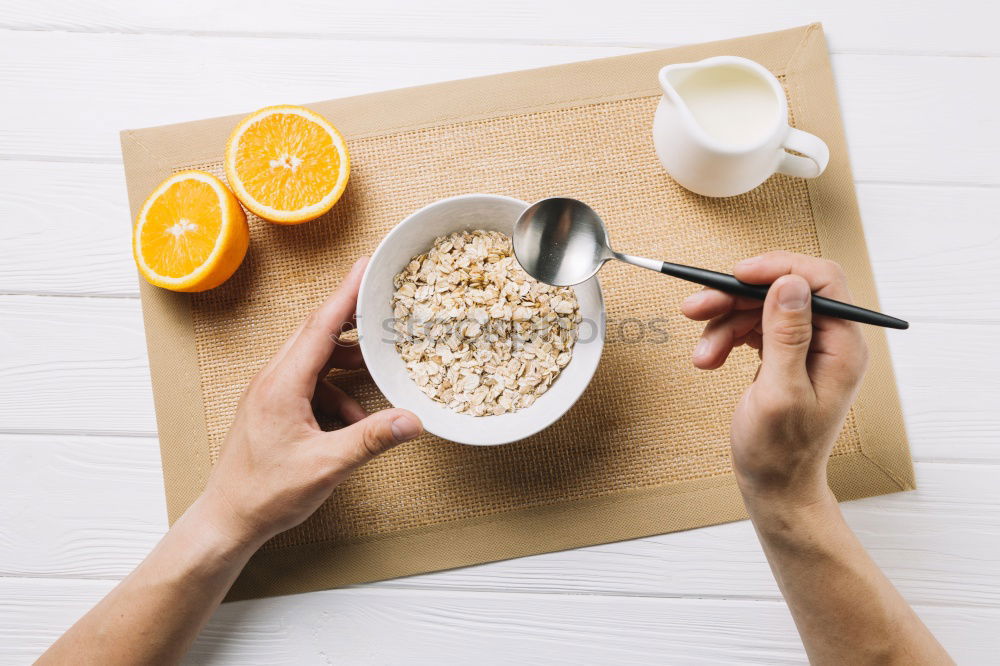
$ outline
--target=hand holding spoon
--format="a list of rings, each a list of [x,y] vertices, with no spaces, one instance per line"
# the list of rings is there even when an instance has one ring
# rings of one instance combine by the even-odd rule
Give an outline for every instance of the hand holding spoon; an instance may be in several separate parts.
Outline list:
[[[619,253],[612,250],[604,223],[594,210],[583,202],[568,198],[547,198],[532,204],[521,214],[514,227],[513,246],[516,257],[526,272],[539,281],[558,286],[574,285],[589,279],[610,259],[615,259],[735,295],[764,300],[770,286],[745,283],[728,274]],[[812,299],[813,313],[895,329],[908,329],[909,323],[881,313],[813,294]]]

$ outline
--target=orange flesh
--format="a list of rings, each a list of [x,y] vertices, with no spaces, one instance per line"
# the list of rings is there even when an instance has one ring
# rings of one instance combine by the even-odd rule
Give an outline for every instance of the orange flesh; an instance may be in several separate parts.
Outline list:
[[[173,184],[154,201],[147,212],[140,236],[141,251],[145,262],[160,275],[172,278],[179,278],[190,274],[205,262],[214,248],[222,226],[222,212],[218,195],[210,185],[196,180],[183,180]]]
[[[329,134],[322,127],[299,115],[278,113],[267,116],[250,126],[241,137],[235,159],[235,169],[247,192],[260,203],[281,210],[297,210],[318,203],[326,196],[337,179],[341,167],[339,154]]]

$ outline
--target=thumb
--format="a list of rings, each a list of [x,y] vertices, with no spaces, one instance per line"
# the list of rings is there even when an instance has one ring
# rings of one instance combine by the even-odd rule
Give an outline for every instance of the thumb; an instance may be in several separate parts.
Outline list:
[[[351,425],[328,434],[344,459],[348,461],[352,468],[361,466],[380,454],[403,442],[413,439],[423,432],[421,421],[411,412],[401,409],[387,409],[373,414]]]
[[[806,362],[812,335],[811,290],[804,277],[790,274],[777,279],[769,290],[764,303],[762,319],[763,336],[761,376],[777,381],[786,386],[809,383]]]

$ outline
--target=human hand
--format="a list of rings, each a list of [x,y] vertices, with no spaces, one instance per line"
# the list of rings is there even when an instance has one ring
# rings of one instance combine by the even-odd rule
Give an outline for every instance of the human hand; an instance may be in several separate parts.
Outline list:
[[[203,512],[219,531],[232,540],[257,547],[274,535],[305,521],[352,471],[398,443],[414,438],[423,431],[419,419],[411,412],[400,409],[388,409],[368,416],[358,402],[324,379],[331,368],[359,369],[363,364],[359,346],[339,343],[339,335],[354,316],[359,286],[368,259],[359,259],[333,295],[305,320],[250,383],[240,401],[237,413],[202,497]],[[321,430],[314,415],[313,407],[341,418],[346,427],[328,433]]]
[[[734,472],[746,499],[778,500],[802,507],[830,497],[826,477],[826,462],[863,377],[868,361],[867,348],[858,323],[823,316],[811,317],[810,292],[850,303],[850,296],[843,270],[834,262],[786,252],[773,252],[743,261],[734,268],[735,277],[752,284],[773,284],[764,303],[708,289],[695,293],[682,304],[682,312],[691,319],[708,322],[692,357],[695,366],[706,370],[720,367],[734,347],[745,344],[758,350],[762,360],[757,375],[736,406],[731,435]]]

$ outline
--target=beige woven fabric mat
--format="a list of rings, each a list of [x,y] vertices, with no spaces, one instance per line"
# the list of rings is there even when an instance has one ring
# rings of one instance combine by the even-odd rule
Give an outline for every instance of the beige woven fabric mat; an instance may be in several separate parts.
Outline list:
[[[367,254],[402,217],[439,198],[470,192],[502,193],[530,201],[553,195],[575,196],[593,205],[609,223],[613,242],[632,253],[727,271],[741,258],[780,248],[848,262],[862,304],[875,305],[821,30],[815,26],[750,38],[314,105],[345,130],[354,168],[347,193],[328,216],[298,227],[280,227],[250,216],[252,245],[246,262],[231,280],[215,290],[187,297],[144,286],[143,297],[172,521],[196,495],[219,451],[243,387],[305,315],[327,296],[358,255]],[[701,327],[682,318],[676,306],[693,285],[611,264],[600,275],[607,307],[608,336],[600,368],[581,400],[562,420],[533,438],[500,447],[468,447],[428,436],[396,449],[354,474],[310,520],[268,542],[234,588],[232,599],[291,592],[395,576],[719,522],[743,516],[730,471],[729,422],[734,404],[757,368],[757,356],[744,348],[716,372],[698,372],[688,359]],[[747,195],[728,199],[701,198],[676,185],[661,168],[651,147],[650,127],[657,100],[655,70],[661,65],[720,53],[746,54],[772,67],[788,90],[793,123],[826,138],[834,155],[829,173],[813,183],[777,175]],[[853,409],[834,451],[830,481],[842,497],[855,497],[912,487],[912,474],[881,331],[868,331],[878,362],[860,404]],[[231,118],[122,134],[133,204],[158,174],[193,166],[223,176],[219,159]],[[457,104],[466,95],[466,104],[404,111],[352,131],[352,115],[442,95]],[[365,372],[341,372],[333,378],[372,411],[388,406]],[[834,105],[815,117],[802,96],[810,86],[824,89]],[[468,100],[512,94],[514,99],[470,109]],[[189,150],[165,147],[184,136]],[[151,161],[158,141],[166,153]],[[560,88],[554,93],[540,85],[550,81]]]

